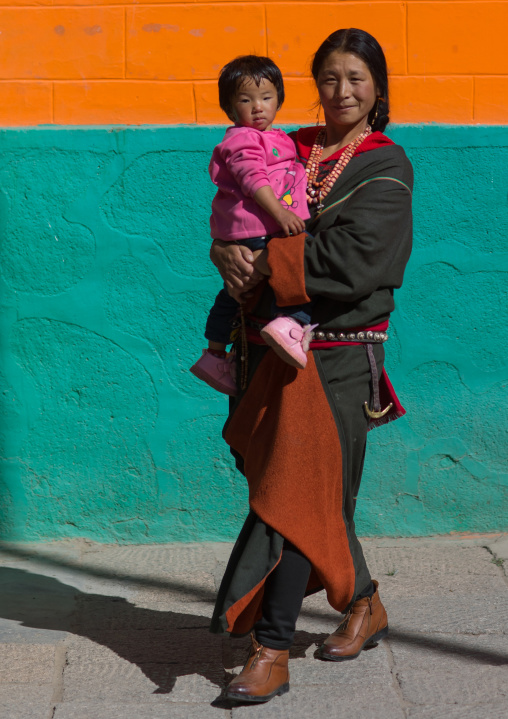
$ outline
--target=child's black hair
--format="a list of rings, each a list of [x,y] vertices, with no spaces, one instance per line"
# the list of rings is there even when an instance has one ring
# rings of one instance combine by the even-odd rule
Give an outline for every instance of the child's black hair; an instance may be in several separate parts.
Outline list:
[[[218,84],[219,90],[219,103],[221,108],[231,120],[235,120],[233,113],[233,98],[243,80],[250,79],[254,81],[258,87],[263,79],[272,83],[277,91],[278,109],[282,106],[284,99],[284,87],[282,75],[276,64],[268,57],[253,55],[244,55],[236,58],[224,66],[220,72]]]

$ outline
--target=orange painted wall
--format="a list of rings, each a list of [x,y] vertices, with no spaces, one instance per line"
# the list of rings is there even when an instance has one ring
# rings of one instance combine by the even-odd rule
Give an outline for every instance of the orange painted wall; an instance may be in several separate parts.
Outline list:
[[[86,0],[0,0],[0,124],[4,126],[51,124],[69,125],[124,124],[224,123],[226,119],[217,105],[216,76],[223,64],[240,53],[268,54],[279,64],[285,77],[287,100],[277,119],[283,124],[313,121],[315,94],[309,76],[310,57],[322,40],[336,28],[358,26],[376,35],[385,50],[391,76],[392,122],[425,122],[506,124],[508,115],[508,56],[505,37],[508,26],[508,2],[504,0],[381,0],[281,2],[277,0],[255,0],[210,2],[206,0],[156,1],[98,0],[87,5]]]

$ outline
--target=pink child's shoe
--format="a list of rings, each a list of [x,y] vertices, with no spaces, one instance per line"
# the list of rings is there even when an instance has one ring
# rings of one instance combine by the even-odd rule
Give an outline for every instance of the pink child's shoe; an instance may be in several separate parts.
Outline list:
[[[277,355],[290,365],[303,369],[306,367],[307,361],[306,353],[309,345],[308,341],[309,331],[318,325],[309,325],[303,326],[290,317],[280,316],[268,323],[260,332],[261,336],[267,344],[273,348]]]
[[[235,355],[231,354],[223,358],[218,357],[204,349],[201,358],[189,369],[193,374],[216,390],[231,396],[236,396],[238,392],[236,384],[236,372]]]

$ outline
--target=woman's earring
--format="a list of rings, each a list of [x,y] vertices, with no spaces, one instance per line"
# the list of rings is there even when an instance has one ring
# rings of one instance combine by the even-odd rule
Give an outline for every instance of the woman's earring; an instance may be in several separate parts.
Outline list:
[[[319,126],[320,124],[320,118],[321,106],[321,102],[319,102],[318,105],[318,111],[316,117],[316,126]]]
[[[372,120],[371,125],[373,125],[376,121],[378,117],[379,109],[379,103],[382,101],[384,101],[384,98],[380,97],[377,98],[375,113]]]

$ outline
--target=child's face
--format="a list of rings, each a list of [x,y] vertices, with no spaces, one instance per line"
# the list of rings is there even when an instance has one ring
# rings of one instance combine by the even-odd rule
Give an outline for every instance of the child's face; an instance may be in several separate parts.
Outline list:
[[[278,107],[278,98],[275,86],[269,81],[265,79],[261,80],[259,88],[251,78],[247,78],[239,85],[237,90],[233,99],[232,108],[234,118],[236,123],[246,127],[251,127],[261,131],[271,130],[273,121],[275,117]]]

